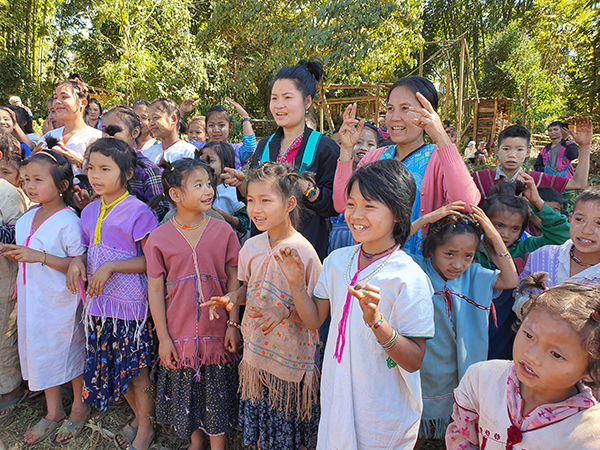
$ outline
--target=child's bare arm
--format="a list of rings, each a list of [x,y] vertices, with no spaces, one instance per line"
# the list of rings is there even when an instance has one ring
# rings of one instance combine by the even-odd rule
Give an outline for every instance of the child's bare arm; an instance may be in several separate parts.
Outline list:
[[[460,200],[448,204],[431,212],[420,217],[418,219],[411,223],[411,226],[409,238],[426,225],[431,224],[449,215],[459,215],[461,211],[464,211],[464,207],[465,203]]]
[[[483,210],[472,204],[473,214],[482,228],[486,236],[492,243],[495,251],[499,257],[498,266],[501,271],[494,288],[499,290],[512,289],[516,288],[518,284],[518,274],[516,270],[514,262],[501,237],[490,220],[485,214]]]

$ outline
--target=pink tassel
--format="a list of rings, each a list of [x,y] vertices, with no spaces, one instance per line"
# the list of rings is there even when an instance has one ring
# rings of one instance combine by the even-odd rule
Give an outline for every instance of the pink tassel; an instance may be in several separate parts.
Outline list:
[[[78,280],[80,297],[81,297],[82,304],[85,305],[86,299],[86,294],[82,277],[80,276]]]
[[[336,344],[336,350],[334,356],[338,363],[341,363],[342,356],[346,341],[345,336],[349,314],[352,295],[348,292],[346,301],[344,307],[343,312],[338,328],[338,334]]]

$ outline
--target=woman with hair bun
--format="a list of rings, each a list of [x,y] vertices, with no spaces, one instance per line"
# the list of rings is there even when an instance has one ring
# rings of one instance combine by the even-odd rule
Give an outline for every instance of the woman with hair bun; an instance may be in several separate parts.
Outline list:
[[[251,164],[251,169],[267,161],[289,164],[297,173],[307,171],[314,174],[314,184],[302,178],[301,187],[303,195],[302,201],[312,213],[306,216],[301,222],[299,230],[313,245],[322,261],[327,255],[329,230],[328,229],[328,218],[338,215],[333,206],[333,178],[337,159],[339,155],[339,147],[333,140],[306,126],[306,119],[316,93],[316,88],[323,75],[323,65],[318,61],[308,61],[304,59],[294,66],[285,66],[276,75],[271,87],[270,110],[278,126],[277,131],[271,136],[260,141]],[[246,197],[246,181],[242,172],[231,169],[225,169],[227,173],[222,175],[226,183],[237,187],[242,195]],[[259,234],[253,225],[252,235]]]
[[[459,200],[465,202],[468,211],[471,204],[479,204],[480,195],[461,156],[445,131],[442,123],[436,111],[438,106],[438,94],[433,83],[422,77],[412,76],[401,79],[392,85],[388,94],[386,121],[387,130],[394,145],[373,150],[366,154],[358,164],[357,168],[378,160],[393,158],[403,162],[413,175],[417,184],[417,194],[413,207],[411,222],[445,205]],[[348,106],[344,114],[344,122],[339,132],[342,143],[335,176],[334,193],[335,208],[341,213],[346,209],[346,186],[354,171],[353,164],[352,151],[361,134],[365,121],[356,119],[356,104]],[[404,248],[408,253],[420,254],[427,227],[423,227],[423,232],[419,231],[410,238]],[[433,143],[428,145],[425,141],[426,133]]]

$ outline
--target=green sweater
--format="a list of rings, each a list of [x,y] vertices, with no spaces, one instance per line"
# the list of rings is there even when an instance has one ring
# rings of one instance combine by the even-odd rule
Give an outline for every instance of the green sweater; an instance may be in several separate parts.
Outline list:
[[[545,203],[541,211],[533,206],[533,213],[541,219],[541,224],[542,236],[533,236],[523,240],[518,240],[508,248],[513,260],[522,259],[528,254],[546,245],[561,245],[570,238],[570,227],[567,217],[553,210]],[[475,257],[475,261],[486,268],[491,268],[491,259],[488,255],[482,240]]]

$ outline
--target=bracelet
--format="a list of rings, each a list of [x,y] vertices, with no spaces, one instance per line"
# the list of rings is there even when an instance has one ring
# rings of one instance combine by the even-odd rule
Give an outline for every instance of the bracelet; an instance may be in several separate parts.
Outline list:
[[[307,290],[307,286],[305,281],[303,285],[303,286],[299,288],[295,289],[291,288],[290,287],[291,291],[295,292],[300,291]]]
[[[242,116],[240,123],[243,125],[244,122],[251,122],[251,118],[248,116],[244,116],[243,118]]]
[[[399,336],[395,329],[392,329],[392,334],[389,339],[388,339],[384,342],[379,344],[383,347],[384,351],[388,352],[395,348],[397,345]]]
[[[230,320],[228,320],[227,323],[227,327],[232,327],[236,328],[241,331],[241,325],[238,323],[234,322]]]
[[[374,330],[380,327],[383,323],[384,319],[382,314],[381,313],[380,319],[377,321],[372,325],[368,324],[370,323],[365,322],[365,325],[369,327],[373,330]]]
[[[47,264],[47,254],[45,250],[43,250],[44,257],[44,261],[40,264],[43,266],[46,266]]]
[[[289,319],[289,318],[292,314],[292,307],[289,305],[284,305],[288,310],[289,311],[289,315],[287,316],[286,320]]]
[[[507,249],[504,253],[497,253],[497,256],[501,258],[507,258],[511,257],[511,255]]]

